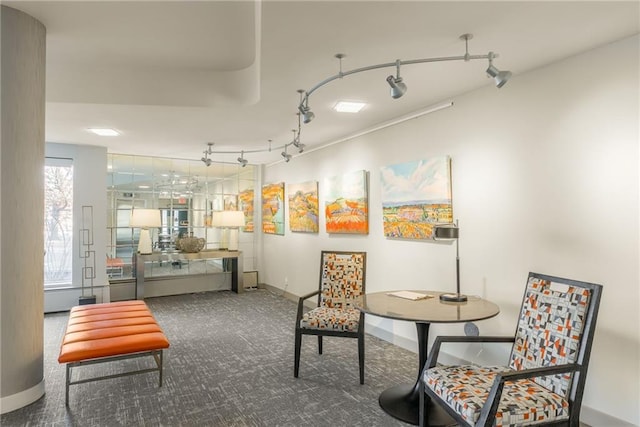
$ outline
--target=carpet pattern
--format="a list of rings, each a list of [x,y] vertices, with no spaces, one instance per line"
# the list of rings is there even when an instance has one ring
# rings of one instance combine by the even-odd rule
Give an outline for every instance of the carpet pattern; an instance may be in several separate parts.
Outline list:
[[[0,417],[1,426],[359,426],[401,426],[405,424],[387,415],[378,405],[378,395],[386,388],[401,383],[414,382],[417,375],[417,355],[366,334],[365,385],[359,385],[357,347],[356,339],[324,337],[323,355],[317,355],[317,338],[303,336],[299,379],[293,378],[295,303],[267,290],[258,290],[239,294],[226,291],[153,298],[145,300],[171,343],[171,348],[165,352],[164,379],[162,388],[157,387],[157,374],[144,374],[71,386],[69,409],[64,404],[65,367],[56,361],[69,313],[45,314],[44,335],[45,395],[35,403]],[[74,380],[152,365],[151,359],[146,358],[82,367],[74,370]]]

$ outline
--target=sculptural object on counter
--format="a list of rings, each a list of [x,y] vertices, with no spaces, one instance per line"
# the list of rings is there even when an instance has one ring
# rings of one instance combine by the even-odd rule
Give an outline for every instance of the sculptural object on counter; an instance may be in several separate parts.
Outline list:
[[[204,247],[206,242],[204,238],[200,238],[192,236],[184,236],[176,239],[175,245],[176,249],[180,250],[187,253],[196,253],[201,251]]]

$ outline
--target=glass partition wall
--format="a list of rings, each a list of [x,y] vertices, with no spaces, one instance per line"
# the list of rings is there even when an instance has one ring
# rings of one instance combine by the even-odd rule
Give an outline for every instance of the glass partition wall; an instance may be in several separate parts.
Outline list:
[[[227,210],[241,210],[239,193],[254,189],[256,182],[255,166],[249,165],[243,167],[236,163],[213,163],[208,167],[202,161],[114,154],[108,154],[107,189],[108,202],[107,223],[107,272],[110,278],[132,278],[133,255],[136,253],[140,230],[129,225],[132,208],[160,208],[162,227],[150,230],[154,251],[174,251],[176,238],[187,236],[201,237],[206,241],[205,250],[222,248],[223,230],[212,226],[212,219],[216,212]],[[253,238],[241,238],[239,249],[248,255],[252,253]],[[244,236],[249,233],[239,233]]]

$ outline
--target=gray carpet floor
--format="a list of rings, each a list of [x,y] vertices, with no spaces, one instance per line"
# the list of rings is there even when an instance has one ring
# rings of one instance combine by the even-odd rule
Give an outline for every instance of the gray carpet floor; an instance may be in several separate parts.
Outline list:
[[[65,366],[57,363],[60,342],[65,330],[68,312],[45,315],[44,372],[46,394],[35,403],[0,417],[1,426],[249,426],[400,426],[405,424],[387,415],[378,405],[378,396],[386,388],[401,383],[414,382],[417,375],[417,355],[369,335],[365,339],[366,356],[365,385],[359,385],[356,339],[324,337],[323,355],[317,355],[317,338],[303,335],[300,376],[293,378],[294,329],[296,304],[266,289],[239,294],[223,291],[146,299],[147,303],[172,345],[165,353],[164,384],[159,389],[157,372],[71,386],[69,409],[64,404]],[[73,380],[152,365],[150,357],[77,368]]]

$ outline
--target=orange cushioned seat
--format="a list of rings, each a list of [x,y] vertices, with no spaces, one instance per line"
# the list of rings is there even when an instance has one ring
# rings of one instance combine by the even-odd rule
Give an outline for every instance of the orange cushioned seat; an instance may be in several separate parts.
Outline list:
[[[58,359],[59,363],[67,363],[67,380],[66,401],[68,405],[68,386],[88,381],[86,380],[71,382],[71,367],[89,364],[112,361],[128,357],[137,357],[149,355],[154,357],[157,366],[156,370],[160,372],[160,387],[162,383],[162,350],[169,347],[169,342],[144,301],[135,300],[110,303],[76,306],[71,309],[65,335],[62,342]],[[95,378],[95,380],[115,377],[113,376]],[[148,368],[138,373],[150,372]],[[122,374],[118,376],[128,375],[136,372]]]

